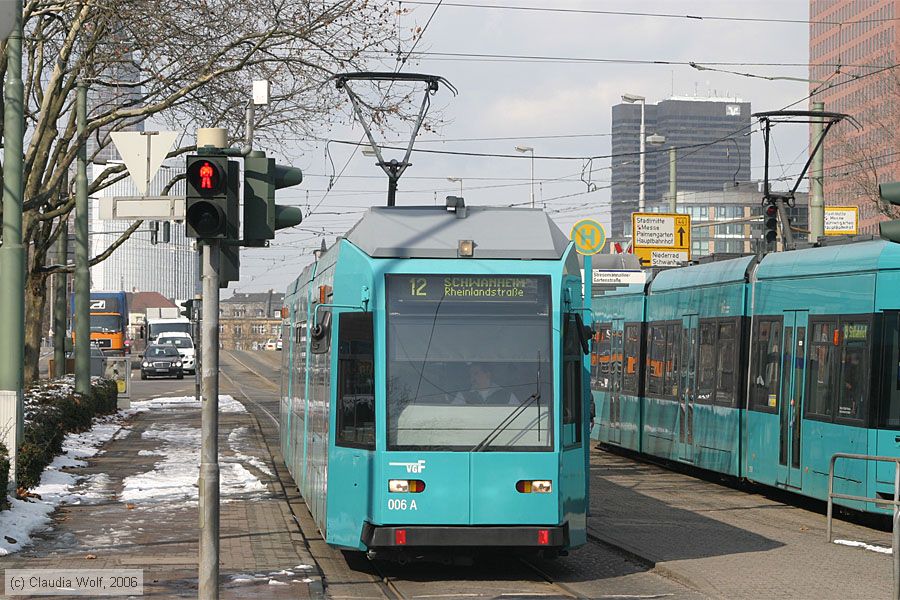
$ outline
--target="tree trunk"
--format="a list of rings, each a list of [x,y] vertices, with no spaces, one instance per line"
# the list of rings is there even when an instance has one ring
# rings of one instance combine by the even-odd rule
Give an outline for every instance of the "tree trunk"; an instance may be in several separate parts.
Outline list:
[[[25,337],[24,360],[24,381],[26,386],[39,378],[39,361],[42,335],[48,329],[43,321],[45,313],[47,282],[47,276],[43,274],[37,274],[30,272],[26,276],[25,291]]]

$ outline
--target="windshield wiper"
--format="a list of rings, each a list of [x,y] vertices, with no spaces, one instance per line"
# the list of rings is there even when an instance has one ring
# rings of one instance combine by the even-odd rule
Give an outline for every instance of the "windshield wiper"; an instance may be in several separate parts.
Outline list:
[[[540,400],[540,393],[535,392],[524,401],[517,406],[480,442],[469,451],[472,452],[477,452],[481,451],[495,441],[499,435],[509,427],[528,406]],[[540,423],[541,416],[539,412],[538,417],[538,423]]]

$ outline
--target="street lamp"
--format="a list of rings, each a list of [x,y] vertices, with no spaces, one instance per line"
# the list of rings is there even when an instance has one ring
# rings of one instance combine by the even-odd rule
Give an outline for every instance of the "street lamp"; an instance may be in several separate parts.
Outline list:
[[[675,213],[677,206],[677,191],[676,168],[676,149],[673,145],[668,148],[669,166],[669,181],[668,204],[668,209],[670,213]],[[647,143],[656,146],[662,146],[666,141],[666,137],[658,134],[652,134],[646,138]]]
[[[463,195],[463,178],[459,177],[447,177],[447,180],[451,182],[458,182],[460,187],[460,191],[459,194],[461,198]]]
[[[639,191],[638,212],[643,212],[645,209],[645,112],[645,97],[633,94],[623,94],[621,97],[624,102],[631,103],[639,102],[641,106],[641,115],[639,137]]]
[[[531,205],[533,209],[535,207],[534,188],[534,149],[533,147],[517,145],[515,148],[516,152],[525,153],[527,152],[531,154]]]

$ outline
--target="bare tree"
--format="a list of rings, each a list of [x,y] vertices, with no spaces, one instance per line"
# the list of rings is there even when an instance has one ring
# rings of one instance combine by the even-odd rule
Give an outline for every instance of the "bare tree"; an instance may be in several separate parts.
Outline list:
[[[336,72],[366,68],[399,45],[390,3],[365,0],[109,0],[25,0],[25,37],[23,45],[26,123],[23,234],[27,248],[25,377],[29,381],[36,378],[47,277],[71,267],[48,264],[48,251],[60,233],[60,224],[74,208],[74,196],[67,182],[80,145],[92,139],[93,157],[110,143],[110,132],[125,130],[147,120],[188,131],[205,126],[225,126],[236,140],[241,129],[250,80],[267,79],[272,82],[271,104],[256,115],[264,147],[272,148],[284,136],[305,136],[330,124],[344,99],[327,81]],[[108,102],[90,106],[85,139],[76,134],[75,93],[78,82],[84,80]],[[92,194],[126,177],[123,165],[110,165],[89,184]],[[92,265],[106,258],[141,225],[137,221],[109,248],[91,259]],[[7,71],[5,45],[0,43],[0,77]],[[174,157],[194,149],[184,144],[168,155]]]

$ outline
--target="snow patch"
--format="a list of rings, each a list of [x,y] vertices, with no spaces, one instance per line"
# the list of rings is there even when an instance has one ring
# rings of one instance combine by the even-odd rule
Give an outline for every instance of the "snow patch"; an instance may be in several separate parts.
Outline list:
[[[883,547],[870,544],[863,542],[837,539],[833,541],[836,544],[854,547],[859,547],[869,551],[885,554],[892,554],[892,548]]]
[[[201,428],[178,425],[152,426],[141,434],[143,438],[157,440],[161,443],[161,449],[154,451],[141,451],[142,456],[155,455],[162,457],[152,470],[124,478],[121,500],[137,504],[169,502],[185,502],[192,505],[198,501],[198,484],[201,438]],[[245,493],[266,491],[266,486],[240,462],[221,460],[220,465],[220,492],[223,499]]]
[[[59,504],[76,504],[102,499],[109,480],[105,474],[97,474],[82,478],[63,470],[72,467],[85,466],[86,462],[82,459],[98,455],[102,444],[113,438],[122,427],[120,414],[97,418],[92,428],[86,432],[67,434],[64,439],[62,452],[43,471],[40,483],[32,492],[41,498],[31,497],[26,500],[10,498],[10,508],[0,513],[0,556],[19,551],[24,547],[31,544],[31,535],[44,528],[51,522],[50,515]]]
[[[134,413],[152,410],[187,409],[197,409],[201,408],[201,402],[197,400],[194,396],[182,396],[180,397],[161,397],[138,401],[132,401],[129,412]],[[229,395],[219,395],[219,412],[224,413],[243,413],[247,412],[245,407],[238,401]]]

